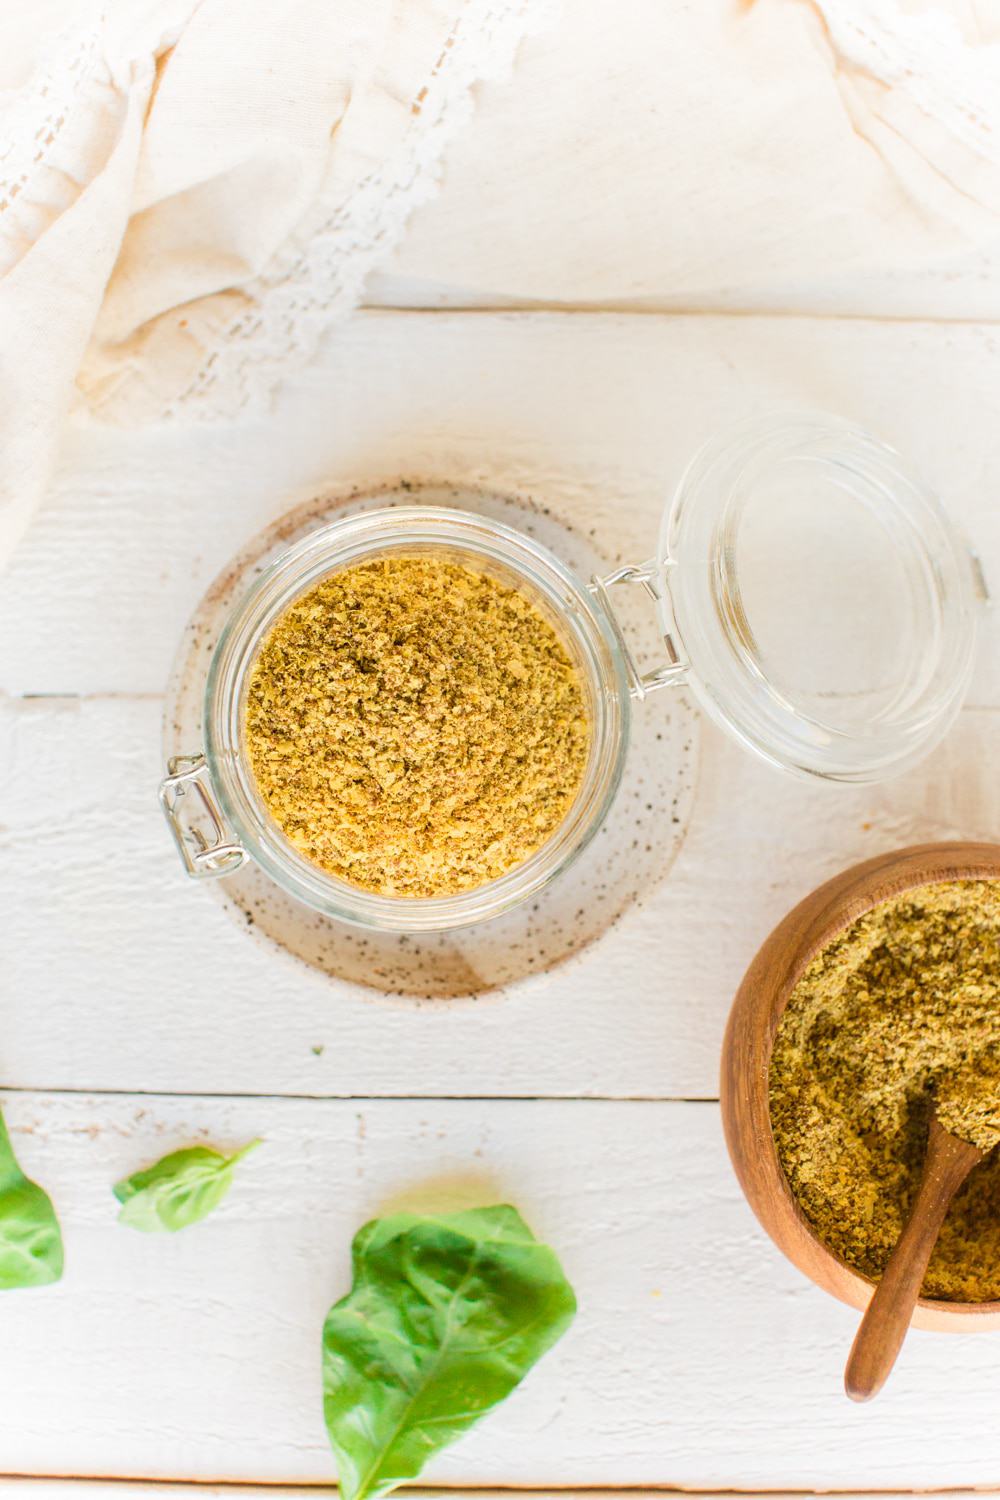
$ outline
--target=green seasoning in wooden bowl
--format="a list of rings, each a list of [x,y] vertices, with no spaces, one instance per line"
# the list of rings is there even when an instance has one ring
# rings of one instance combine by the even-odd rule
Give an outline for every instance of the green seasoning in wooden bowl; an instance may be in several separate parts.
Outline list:
[[[958,881],[914,888],[862,915],[809,963],[785,1008],[775,1037],[770,1074],[770,1111],[778,1155],[794,1196],[822,1241],[851,1267],[874,1280],[880,1277],[904,1223],[924,1159],[930,1114],[935,1107],[945,1128],[984,1148],[994,1145],[1000,1129],[1000,881]],[[995,1152],[972,1174],[953,1202],[925,1276],[923,1296],[946,1301],[980,1302],[1000,1300],[1000,1152]]]

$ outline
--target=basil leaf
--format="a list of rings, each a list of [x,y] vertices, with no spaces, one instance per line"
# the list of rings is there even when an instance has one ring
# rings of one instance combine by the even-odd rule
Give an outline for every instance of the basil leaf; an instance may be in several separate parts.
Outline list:
[[[25,1177],[16,1160],[2,1114],[0,1114],[0,1290],[50,1284],[60,1279],[64,1264],[63,1244],[58,1220],[51,1201],[42,1188]]]
[[[179,1150],[166,1156],[152,1166],[136,1173],[120,1182],[112,1190],[122,1206],[118,1221],[143,1232],[174,1232],[203,1220],[228,1194],[236,1164],[262,1142],[257,1138],[229,1157],[207,1147],[196,1147]]]
[[[400,1213],[370,1222],[359,1231],[353,1243],[353,1288],[329,1313],[323,1331],[324,1414],[344,1500],[382,1495],[418,1474],[431,1457],[459,1437],[485,1413],[502,1401],[569,1326],[577,1305],[554,1252],[536,1240],[513,1207],[497,1206],[435,1217]]]

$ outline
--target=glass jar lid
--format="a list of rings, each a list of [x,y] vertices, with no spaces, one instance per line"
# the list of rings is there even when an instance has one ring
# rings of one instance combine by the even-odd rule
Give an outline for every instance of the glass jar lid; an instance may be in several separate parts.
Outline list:
[[[685,678],[709,715],[766,760],[793,772],[838,781],[868,782],[899,772],[922,757],[945,732],[961,704],[972,667],[977,599],[973,560],[934,496],[907,470],[898,454],[865,432],[832,417],[803,414],[747,421],[708,442],[691,461],[664,518],[658,551],[659,607],[664,638],[686,665]]]

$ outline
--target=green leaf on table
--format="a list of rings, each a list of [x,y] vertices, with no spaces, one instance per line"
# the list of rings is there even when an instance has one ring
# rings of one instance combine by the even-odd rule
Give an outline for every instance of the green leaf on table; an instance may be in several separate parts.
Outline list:
[[[353,1243],[353,1288],[329,1311],[323,1331],[324,1414],[337,1465],[342,1500],[382,1495],[419,1474],[426,1462],[505,1398],[568,1327],[576,1310],[576,1299],[553,1250],[537,1241],[513,1207],[497,1206],[433,1217],[402,1213],[372,1221],[359,1231]]]
[[[119,1182],[113,1189],[115,1196],[122,1205],[118,1221],[143,1232],[174,1232],[201,1221],[223,1200],[229,1190],[237,1163],[262,1142],[257,1138],[229,1157],[213,1149],[201,1146],[183,1149],[169,1154],[153,1165]]]
[[[25,1177],[16,1160],[4,1120],[0,1113],[0,1290],[51,1284],[61,1278],[64,1260],[62,1239],[58,1220],[51,1200],[41,1187]]]

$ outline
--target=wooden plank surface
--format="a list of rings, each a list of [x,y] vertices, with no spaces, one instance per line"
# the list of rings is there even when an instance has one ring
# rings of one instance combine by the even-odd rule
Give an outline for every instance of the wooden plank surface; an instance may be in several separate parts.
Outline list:
[[[723,1153],[715,1104],[664,1101],[715,1097],[718,1045],[731,993],[756,944],[796,898],[849,861],[921,838],[997,837],[1000,670],[996,619],[988,617],[969,708],[930,762],[881,788],[824,789],[791,782],[759,765],[706,725],[692,827],[669,879],[582,959],[476,1004],[404,1005],[323,979],[238,929],[207,893],[184,882],[155,804],[163,686],[186,616],[212,577],[249,535],[328,482],[433,475],[521,487],[608,537],[608,554],[637,559],[650,553],[662,504],[699,437],[748,409],[792,400],[862,418],[914,457],[1000,579],[1000,432],[993,416],[997,338],[992,328],[790,319],[363,314],[283,396],[267,420],[227,430],[72,433],[53,494],[10,570],[0,601],[0,794],[4,1083],[23,1162],[55,1193],[66,1222],[71,1269],[62,1287],[3,1299],[10,1366],[0,1427],[0,1471],[327,1484],[332,1475],[317,1405],[316,1342],[323,1311],[342,1288],[351,1230],[396,1194],[432,1180],[445,1195],[510,1196],[561,1251],[585,1303],[572,1335],[502,1412],[433,1469],[432,1480],[448,1485],[687,1485],[703,1488],[918,1488],[1000,1484],[1000,1448],[992,1436],[997,1340],[918,1335],[877,1409],[850,1408],[838,1387],[853,1316],[812,1290],[763,1240],[741,1198]],[[142,1240],[115,1226],[108,1186],[120,1173],[183,1140],[211,1136],[224,1145],[261,1131],[269,1138],[219,1219],[167,1243]]]
[[[470,1002],[403,1003],[311,971],[231,919],[208,890],[185,880],[155,800],[160,710],[158,700],[40,699],[0,704],[1,819],[7,852],[0,865],[5,951],[3,1058],[6,1082],[26,1087],[340,1095],[591,1095],[629,1097],[715,1097],[721,1030],[740,975],[771,926],[810,888],[849,863],[884,849],[938,837],[995,837],[1000,820],[1000,713],[970,709],[928,762],[902,778],[869,788],[826,788],[785,780],[706,728],[692,828],[668,877],[610,935],[561,967]]]
[[[333,484],[437,476],[524,490],[551,505],[602,543],[611,560],[641,561],[654,553],[662,512],[697,444],[731,420],[775,406],[813,407],[860,421],[898,447],[937,490],[979,551],[1000,594],[1000,429],[994,416],[1000,334],[993,326],[886,323],[815,318],[641,317],[620,315],[363,313],[337,332],[317,361],[280,395],[273,411],[258,421],[204,428],[161,428],[142,432],[87,428],[70,434],[53,490],[6,573],[0,600],[0,688],[12,693],[154,693],[162,691],[186,620],[209,583],[248,539],[295,504]],[[1000,651],[983,650],[971,702],[1000,705]]]
[[[329,1486],[297,1485],[291,1486],[189,1483],[173,1481],[96,1480],[0,1475],[5,1491],[20,1500],[89,1500],[96,1495],[107,1496],[109,1500],[317,1500],[317,1490],[329,1493]],[[516,1493],[538,1500],[611,1500],[615,1496],[627,1496],[631,1500],[641,1500],[666,1493],[659,1487],[535,1489],[515,1492],[508,1489],[420,1486],[406,1487],[407,1500],[510,1500]],[[891,1495],[912,1493],[881,1490],[876,1492],[838,1491],[838,1500],[884,1500]],[[935,1490],[936,1500],[960,1500],[969,1490]],[[755,1491],[755,1500],[782,1500],[789,1492]],[[732,1492],[696,1491],[701,1500],[725,1500]],[[992,1492],[981,1489],[976,1493],[987,1494]]]
[[[317,1490],[329,1493],[329,1486],[297,1485],[291,1486],[189,1483],[174,1481],[142,1481],[62,1478],[0,1475],[4,1491],[19,1500],[91,1500],[97,1494],[111,1500],[317,1500]],[[407,1500],[510,1500],[516,1493],[538,1500],[610,1500],[616,1496],[627,1496],[631,1500],[641,1500],[666,1493],[660,1487],[533,1489],[529,1491],[443,1486],[420,1486],[406,1488]],[[838,1491],[838,1500],[884,1500],[891,1495],[911,1492],[873,1491]],[[936,1500],[960,1500],[969,1490],[935,1490]],[[755,1491],[755,1500],[782,1500],[789,1492]],[[696,1491],[701,1500],[725,1500],[732,1492]],[[978,1494],[994,1493],[979,1488]]]
[[[5,1383],[0,1432],[0,1471],[321,1483],[333,1478],[320,1404],[319,1335],[326,1309],[347,1288],[349,1238],[367,1216],[393,1206],[448,1207],[512,1199],[538,1234],[556,1246],[581,1303],[573,1328],[506,1404],[430,1467],[427,1482],[455,1485],[610,1486],[656,1484],[790,1489],[986,1485],[1000,1480],[1000,1438],[995,1425],[996,1341],[985,1335],[914,1336],[876,1409],[860,1410],[844,1398],[839,1383],[856,1316],[809,1286],[762,1238],[726,1166],[716,1105],[590,1102],[218,1100],[19,1095],[4,1100],[24,1167],[47,1185],[64,1219],[68,1274],[57,1287],[3,1297]],[[245,1164],[226,1204],[201,1226],[171,1237],[144,1236],[117,1225],[110,1186],[118,1177],[177,1145],[204,1139],[234,1147],[257,1133],[266,1142]]]

